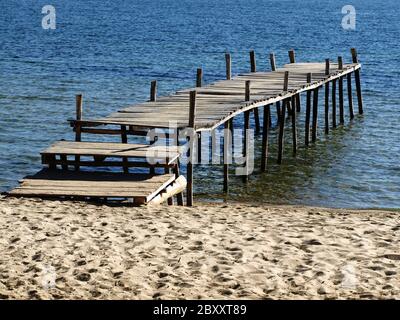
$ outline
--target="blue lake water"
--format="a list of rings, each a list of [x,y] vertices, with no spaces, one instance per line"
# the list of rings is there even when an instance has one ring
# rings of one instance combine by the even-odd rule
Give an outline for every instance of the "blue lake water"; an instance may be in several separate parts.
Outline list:
[[[222,166],[199,166],[195,176],[195,192],[198,200],[237,200],[251,202],[305,204],[339,207],[400,207],[400,92],[399,88],[400,50],[400,2],[396,0],[382,1],[359,0],[351,1],[356,10],[356,30],[344,30],[341,25],[342,16],[341,9],[349,1],[219,0],[130,1],[60,0],[1,0],[0,8],[0,192],[16,186],[18,179],[41,168],[39,151],[55,140],[73,138],[72,133],[66,119],[74,116],[75,93],[84,93],[84,117],[94,117],[106,115],[120,108],[148,98],[150,80],[159,80],[159,94],[164,95],[193,85],[197,67],[204,68],[204,81],[209,82],[224,78],[225,70],[224,52],[231,51],[233,62],[233,74],[249,70],[248,50],[256,50],[258,70],[269,70],[268,53],[276,52],[278,66],[288,62],[287,50],[294,47],[298,61],[322,61],[326,58],[336,59],[338,55],[343,55],[346,61],[350,61],[350,47],[357,47],[362,65],[362,81],[365,109],[365,115],[357,118],[350,124],[346,112],[346,125],[325,137],[321,121],[318,144],[308,149],[301,147],[296,158],[290,156],[291,144],[287,143],[284,165],[276,166],[276,135],[272,132],[269,173],[254,174],[247,185],[242,184],[240,178],[233,177],[229,197],[222,193]],[[49,3],[56,8],[56,30],[43,30],[41,8]],[[301,146],[303,141],[303,132],[299,131]],[[260,150],[259,138],[255,150]],[[235,125],[242,124],[239,117]]]

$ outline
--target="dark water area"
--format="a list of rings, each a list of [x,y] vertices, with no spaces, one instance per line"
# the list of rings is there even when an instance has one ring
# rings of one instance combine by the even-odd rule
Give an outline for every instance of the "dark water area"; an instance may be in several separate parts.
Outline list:
[[[268,54],[275,51],[278,66],[288,62],[287,50],[294,47],[298,61],[323,61],[326,57],[335,60],[341,54],[348,63],[351,59],[349,49],[356,46],[362,66],[362,82],[365,111],[364,117],[357,116],[350,125],[347,112],[344,125],[325,137],[321,118],[318,144],[307,149],[303,147],[303,129],[299,133],[301,147],[296,158],[291,157],[290,135],[288,130],[284,162],[280,167],[276,165],[276,132],[271,133],[268,173],[252,175],[248,184],[244,185],[239,177],[232,177],[230,194],[226,197],[222,192],[222,165],[199,166],[195,173],[195,191],[197,200],[236,200],[249,202],[301,204],[337,207],[368,208],[373,207],[400,208],[400,92],[399,88],[400,50],[400,3],[396,0],[382,1],[358,0],[350,2],[356,8],[356,30],[344,30],[341,26],[343,1],[204,0],[113,1],[77,0],[29,0],[23,1],[1,0],[0,8],[0,192],[16,186],[18,179],[41,168],[39,152],[55,140],[74,138],[66,119],[74,116],[75,93],[84,93],[84,117],[104,116],[120,108],[148,99],[150,80],[159,80],[159,95],[165,95],[194,85],[196,69],[201,66],[204,70],[204,81],[209,82],[225,78],[224,52],[232,53],[233,74],[249,70],[248,51],[254,49],[257,54],[257,66],[259,70],[269,70]],[[56,9],[56,30],[42,30],[42,6],[52,4]],[[259,153],[261,141],[258,136],[255,149]],[[298,126],[303,127],[303,111]],[[240,116],[234,125],[241,126]]]

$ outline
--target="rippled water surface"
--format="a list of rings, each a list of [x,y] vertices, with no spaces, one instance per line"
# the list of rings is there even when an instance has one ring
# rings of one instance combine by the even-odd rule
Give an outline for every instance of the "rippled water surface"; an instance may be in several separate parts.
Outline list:
[[[276,135],[272,132],[268,174],[255,173],[247,185],[242,184],[240,179],[233,177],[229,197],[222,194],[222,166],[200,166],[196,172],[195,190],[198,199],[227,199],[252,202],[310,204],[337,207],[400,207],[400,106],[399,73],[400,65],[399,20],[400,4],[398,0],[381,1],[359,0],[350,2],[356,7],[357,22],[355,31],[344,31],[341,26],[341,9],[349,1],[341,1],[193,0],[156,1],[34,0],[19,1],[1,0],[0,8],[0,190],[5,191],[16,185],[19,179],[41,168],[39,151],[56,139],[72,139],[72,133],[65,119],[74,116],[74,95],[83,91],[85,116],[92,117],[106,115],[124,106],[147,99],[150,80],[159,79],[159,94],[167,94],[179,89],[193,85],[196,69],[203,66],[205,83],[223,78],[225,69],[224,52],[232,52],[234,74],[249,70],[248,51],[253,48],[257,53],[259,69],[268,69],[268,52],[275,51],[279,66],[287,62],[287,50],[295,47],[298,61],[334,59],[340,54],[349,62],[349,47],[357,47],[362,65],[362,82],[366,115],[356,118],[350,125],[346,113],[346,125],[326,137],[320,132],[318,144],[307,149],[302,146],[296,158],[290,156],[290,132],[283,166],[276,166]],[[53,31],[41,29],[41,7],[46,4],[53,4],[57,11],[57,29]],[[299,131],[300,145],[303,141],[303,132]],[[239,117],[234,125],[239,126],[243,123]],[[260,142],[258,137],[255,150],[260,150]]]

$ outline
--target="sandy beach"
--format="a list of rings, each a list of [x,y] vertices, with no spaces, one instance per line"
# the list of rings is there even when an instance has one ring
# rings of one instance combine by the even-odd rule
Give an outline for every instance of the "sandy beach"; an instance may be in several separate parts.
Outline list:
[[[45,201],[38,199],[18,199],[1,197],[0,202],[0,299],[233,299],[345,299],[400,298],[400,213],[388,211],[358,211],[289,206],[253,206],[242,204],[197,204],[194,208],[164,206],[152,207],[119,207],[77,202]]]

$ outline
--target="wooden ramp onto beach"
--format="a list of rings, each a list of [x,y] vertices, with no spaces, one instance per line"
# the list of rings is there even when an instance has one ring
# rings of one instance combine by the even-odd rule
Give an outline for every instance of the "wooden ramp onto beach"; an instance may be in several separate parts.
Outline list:
[[[202,83],[202,69],[197,70],[196,87],[178,91],[173,96],[157,97],[157,81],[152,81],[149,101],[124,108],[103,118],[82,119],[82,95],[77,95],[76,119],[69,121],[75,132],[75,141],[54,146],[50,151],[42,153],[43,163],[54,169],[59,164],[65,172],[71,164],[79,171],[80,166],[121,165],[127,178],[130,174],[128,169],[133,166],[127,159],[131,154],[119,152],[122,162],[117,163],[103,160],[108,156],[111,149],[119,148],[118,144],[107,149],[104,154],[93,151],[97,147],[92,143],[91,147],[81,145],[82,133],[119,135],[123,146],[128,142],[128,135],[147,135],[150,129],[166,129],[165,137],[173,140],[167,148],[177,148],[179,144],[179,133],[184,130],[188,143],[187,185],[186,196],[188,206],[193,204],[193,169],[195,144],[200,145],[201,132],[214,130],[224,124],[224,159],[230,157],[232,136],[233,124],[232,118],[244,113],[244,132],[250,128],[250,115],[254,114],[255,131],[262,134],[262,148],[261,171],[266,171],[268,152],[268,133],[271,127],[271,106],[275,104],[278,121],[278,163],[282,163],[285,126],[289,116],[292,130],[293,154],[295,154],[298,146],[297,121],[297,113],[301,111],[301,94],[306,93],[305,122],[305,145],[316,141],[317,135],[319,90],[323,87],[325,96],[325,133],[328,134],[330,129],[344,123],[345,114],[344,101],[344,80],[347,86],[349,118],[354,119],[352,92],[352,75],[354,73],[359,114],[364,113],[361,93],[360,70],[356,50],[352,49],[352,63],[344,63],[342,57],[338,57],[337,62],[333,63],[328,59],[321,63],[299,63],[295,61],[295,54],[293,50],[289,51],[289,63],[280,68],[276,67],[275,56],[270,54],[271,72],[257,71],[254,51],[250,52],[250,72],[231,77],[231,55],[226,53],[226,79],[206,85]],[[165,163],[165,174],[159,177],[161,186],[168,181],[170,170],[175,169],[175,178],[179,177],[179,152],[175,149],[168,149],[178,153],[177,157],[165,156],[175,164]],[[21,187],[10,194],[29,193],[24,186],[28,186],[39,195],[45,189],[31,188],[32,179],[27,179]],[[229,161],[224,161],[224,191],[228,191]],[[248,135],[243,134],[246,171],[248,160]],[[81,156],[94,156],[94,163],[82,162]],[[141,193],[139,202],[148,202],[154,193],[145,196]],[[155,166],[152,165],[147,179],[154,181]],[[99,194],[105,198],[107,185],[103,183]],[[126,183],[119,179],[120,186],[133,186],[133,180]],[[146,178],[142,177],[135,182],[140,189]],[[73,189],[70,194],[82,196],[85,192]],[[259,107],[263,107],[263,125],[260,124]],[[65,185],[59,193],[67,194],[69,189]],[[97,177],[92,172],[93,178],[105,183],[101,175]],[[67,160],[65,156],[75,156],[74,161]],[[200,148],[197,148],[198,161],[201,157]],[[53,172],[48,179],[38,179],[52,181]],[[83,177],[76,173],[76,181]],[[110,189],[108,194],[113,195],[115,190]],[[56,154],[60,156],[59,160],[54,159]],[[64,175],[61,170],[57,175]]]

